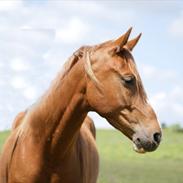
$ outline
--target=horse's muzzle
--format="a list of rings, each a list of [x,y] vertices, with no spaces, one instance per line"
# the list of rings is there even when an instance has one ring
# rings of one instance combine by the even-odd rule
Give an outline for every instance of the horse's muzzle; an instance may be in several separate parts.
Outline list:
[[[133,137],[134,149],[135,151],[141,153],[150,152],[156,150],[159,145],[161,141],[161,135],[162,137],[161,133],[157,132],[153,134],[152,137],[148,137],[143,135],[139,135],[135,134]]]

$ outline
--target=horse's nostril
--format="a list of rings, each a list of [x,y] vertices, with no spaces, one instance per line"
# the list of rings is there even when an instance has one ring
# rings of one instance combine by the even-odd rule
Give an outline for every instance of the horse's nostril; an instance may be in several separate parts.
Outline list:
[[[161,133],[158,133],[158,132],[154,134],[153,137],[155,142],[160,143],[161,139]]]
[[[137,142],[140,143],[141,142],[140,138],[137,138]]]

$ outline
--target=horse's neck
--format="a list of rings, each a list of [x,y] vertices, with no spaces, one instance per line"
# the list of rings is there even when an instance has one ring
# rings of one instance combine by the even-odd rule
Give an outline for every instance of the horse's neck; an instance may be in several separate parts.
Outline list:
[[[77,135],[83,121],[87,114],[86,103],[84,99],[86,85],[84,68],[82,62],[77,62],[69,72],[64,78],[59,77],[53,82],[52,86],[45,95],[41,99],[39,103],[30,110],[30,116],[31,122],[30,122],[32,129],[33,133],[37,136],[42,136],[44,142],[50,141],[51,152],[57,152],[57,147],[61,148],[63,153],[71,146],[75,139]]]

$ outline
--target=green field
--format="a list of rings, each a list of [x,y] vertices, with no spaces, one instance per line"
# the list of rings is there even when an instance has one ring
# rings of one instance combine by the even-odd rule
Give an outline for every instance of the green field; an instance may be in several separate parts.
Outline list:
[[[99,150],[100,156],[100,173],[98,183],[183,183],[183,133],[177,133],[173,131],[169,129],[164,131],[163,136],[163,140],[160,147],[156,152],[143,154],[143,155],[135,153],[132,149],[132,145],[130,141],[120,133],[115,130],[98,130],[97,135],[97,142]],[[0,135],[0,149],[4,141],[8,134],[8,132],[2,132]]]
[[[131,142],[120,133],[116,131],[106,131],[102,130],[98,132],[97,141],[99,149],[101,165],[100,170],[99,183],[168,183],[183,183],[183,133],[177,133],[170,130],[165,130],[163,134],[163,140],[159,148],[156,152],[143,154],[138,154],[133,151]]]

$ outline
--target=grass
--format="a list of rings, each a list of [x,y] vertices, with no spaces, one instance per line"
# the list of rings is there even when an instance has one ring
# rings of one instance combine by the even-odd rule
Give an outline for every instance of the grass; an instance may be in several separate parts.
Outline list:
[[[147,153],[142,155],[135,153],[132,149],[132,143],[125,137],[120,133],[114,130],[97,130],[97,142],[99,150],[100,158],[100,172],[99,176],[98,183],[168,183],[166,182],[175,183],[183,183],[183,133],[176,133],[169,129],[164,130],[163,136],[163,140],[158,150],[152,153]],[[2,145],[10,132],[0,132],[0,150]]]
[[[169,182],[174,183],[183,183],[183,133],[176,133],[168,129],[164,131],[163,136],[163,140],[158,150],[152,153],[141,154],[135,153],[132,149],[132,143],[120,133],[116,131],[112,130],[99,130],[98,132],[97,141],[99,149],[100,157],[100,168],[99,183],[161,183],[165,183]]]
[[[8,131],[2,131],[4,132],[0,132],[0,153],[2,148],[2,147],[4,143],[10,132]]]

